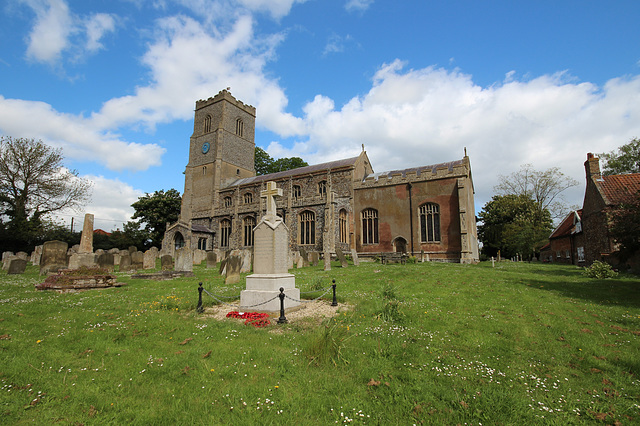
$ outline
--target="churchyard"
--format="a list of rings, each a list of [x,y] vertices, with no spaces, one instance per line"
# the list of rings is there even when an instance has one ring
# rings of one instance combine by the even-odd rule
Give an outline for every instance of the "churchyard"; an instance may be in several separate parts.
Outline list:
[[[323,319],[298,318],[280,326],[273,317],[269,326],[259,328],[246,326],[241,319],[218,319],[196,312],[198,281],[212,294],[237,297],[245,287],[245,273],[237,284],[225,284],[217,269],[196,265],[193,276],[164,281],[133,279],[126,273],[114,272],[123,287],[72,292],[38,291],[33,287],[44,280],[36,266],[28,265],[22,276],[0,272],[0,407],[3,424],[428,424],[637,424],[640,420],[640,296],[637,277],[621,275],[614,279],[596,280],[584,277],[579,268],[557,265],[502,262],[492,269],[490,261],[475,265],[416,263],[382,265],[370,262],[342,269],[337,259],[329,272],[321,266],[290,269],[304,297],[315,298],[336,279],[339,307],[336,316]],[[210,307],[213,299],[204,294],[205,307]]]

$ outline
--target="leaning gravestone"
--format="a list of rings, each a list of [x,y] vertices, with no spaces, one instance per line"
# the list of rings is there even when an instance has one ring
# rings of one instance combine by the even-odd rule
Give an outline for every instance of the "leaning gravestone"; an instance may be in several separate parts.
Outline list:
[[[302,259],[302,267],[308,267],[310,264],[308,255],[305,249],[304,248],[300,248],[300,256]]]
[[[3,258],[2,265],[2,269],[7,271],[12,260],[17,258],[18,257],[12,254],[14,253],[11,253],[11,255],[4,256]]]
[[[160,257],[161,261],[161,268],[163,271],[172,270],[174,269],[174,265],[172,256],[170,255],[164,255]]]
[[[68,265],[68,260],[67,256],[68,244],[62,241],[55,240],[53,241],[48,241],[43,244],[43,250],[40,265],[40,275],[45,275],[50,272],[56,272],[61,269],[67,269]]]
[[[12,260],[11,261],[9,265],[7,274],[23,274],[25,271],[27,263],[27,261],[16,257]]]
[[[42,254],[42,245],[39,245],[34,248],[34,250],[31,255],[31,261],[32,265],[37,266],[39,267]]]
[[[289,298],[286,302],[286,308],[292,308],[299,305],[300,289],[295,287],[295,276],[288,272],[289,254],[288,256],[289,231],[282,219],[276,215],[276,207],[275,196],[282,196],[282,189],[277,188],[275,181],[268,181],[265,189],[260,196],[266,198],[266,213],[254,229],[254,262],[253,269],[254,273],[246,277],[246,290],[241,291],[240,308],[249,307],[258,311],[277,312],[280,308],[280,301],[278,297],[281,288]]]
[[[219,274],[221,275],[225,275],[226,273],[226,265],[228,260],[228,256],[221,260],[219,270]]]
[[[341,264],[341,267],[346,268],[348,265],[348,263],[344,254],[340,248],[341,247],[336,247],[336,254]]]
[[[216,267],[217,263],[217,257],[215,252],[211,251],[207,252],[206,263],[206,267],[210,269]]]
[[[240,282],[240,272],[242,265],[242,256],[232,255],[227,259],[226,266],[226,273],[225,284],[234,284]]]
[[[188,247],[183,247],[176,250],[175,255],[175,271],[189,272],[193,272],[193,254],[192,250]]]
[[[351,253],[354,265],[355,266],[359,266],[359,260],[357,252],[355,249],[351,249]]]

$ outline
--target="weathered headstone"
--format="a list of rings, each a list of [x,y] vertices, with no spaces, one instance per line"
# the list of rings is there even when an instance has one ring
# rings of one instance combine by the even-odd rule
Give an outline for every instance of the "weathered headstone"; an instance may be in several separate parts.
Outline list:
[[[5,259],[10,256],[15,256],[14,252],[8,251],[6,251],[2,253],[2,261],[4,262]]]
[[[220,261],[219,274],[222,275],[226,275],[226,266],[228,259],[228,257],[226,257]]]
[[[346,268],[348,265],[347,259],[346,258],[340,247],[336,247],[336,255],[341,264],[341,267]]]
[[[302,259],[302,267],[308,267],[310,264],[308,255],[305,249],[304,248],[300,248],[299,253],[300,251],[300,256]]]
[[[80,248],[79,246],[78,252],[79,254],[93,253],[93,233],[94,215],[87,213],[84,218],[83,229],[81,235]]]
[[[129,271],[132,269],[132,261],[131,256],[128,252],[124,252],[120,254],[119,270],[120,272],[124,272]]]
[[[34,250],[31,255],[31,261],[32,265],[37,266],[41,265],[40,264],[41,257],[42,253],[42,245],[39,245],[34,248]]]
[[[96,256],[92,253],[72,253],[69,257],[68,269],[74,269],[72,270],[78,269],[81,267],[94,267],[96,264]]]
[[[16,253],[16,257],[23,260],[28,260],[29,255],[28,254],[28,253],[21,251]]]
[[[225,284],[234,284],[240,282],[240,272],[242,265],[242,257],[232,254],[227,260],[226,265],[226,273]]]
[[[131,254],[137,251],[138,251],[136,246],[129,246],[128,249],[129,253]]]
[[[201,249],[195,249],[197,250],[193,250],[193,264],[196,265],[200,265],[206,258],[206,251],[205,251]]]
[[[8,274],[23,274],[25,271],[27,263],[27,260],[21,259],[17,257],[14,257],[9,264],[8,269]]]
[[[317,252],[310,252],[312,253],[308,253],[309,257],[309,261],[312,266],[318,266],[319,262],[319,253]]]
[[[184,247],[176,249],[175,256],[175,271],[180,271],[193,272],[193,254],[192,250],[188,247]]]
[[[11,255],[4,256],[3,258],[2,265],[2,269],[7,271],[12,260],[18,258],[12,252]]]
[[[144,263],[144,253],[139,251],[135,251],[137,252],[131,253],[132,269],[136,270],[143,269]]]
[[[355,249],[351,249],[351,254],[354,266],[359,266],[359,258],[356,250]]]
[[[146,251],[145,250],[143,257],[143,269],[154,269],[156,266],[157,252],[159,251],[150,249]]]
[[[206,265],[207,268],[215,268],[217,264],[217,257],[215,252],[213,251],[209,251],[211,252],[207,252]]]
[[[163,271],[172,270],[174,269],[174,265],[172,256],[170,255],[162,255],[160,259],[161,259],[161,268]]]
[[[114,266],[115,264],[114,259],[114,255],[111,253],[108,253],[104,252],[96,256],[96,262],[99,268],[105,269],[111,272],[114,270]]]
[[[299,305],[300,291],[295,285],[295,276],[288,273],[289,255],[289,231],[282,219],[276,215],[276,207],[275,196],[282,196],[282,189],[277,188],[275,181],[268,181],[265,189],[260,196],[266,198],[266,213],[254,229],[254,262],[253,269],[254,273],[246,277],[246,290],[241,291],[240,308],[251,306],[251,309],[270,312],[277,312],[280,308],[280,301],[277,296],[281,293],[278,289],[282,288],[289,299],[286,300],[286,308],[291,308]]]
[[[62,241],[54,240],[52,241],[48,241],[44,243],[40,265],[40,275],[45,275],[50,272],[56,272],[60,269],[66,269],[68,266],[68,260],[67,256],[68,244]]]
[[[251,272],[252,258],[252,254],[251,250],[242,250],[241,253],[242,263],[240,272],[243,273],[247,273]]]

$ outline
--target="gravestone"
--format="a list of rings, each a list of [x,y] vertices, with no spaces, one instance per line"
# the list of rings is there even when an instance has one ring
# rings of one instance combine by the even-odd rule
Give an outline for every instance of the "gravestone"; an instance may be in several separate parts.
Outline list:
[[[346,258],[340,247],[336,247],[336,254],[341,264],[341,267],[346,268],[348,265],[347,259]]]
[[[133,246],[129,246],[128,249],[129,254],[131,254],[137,251],[137,247]]]
[[[62,241],[54,240],[52,241],[48,241],[44,243],[40,265],[40,275],[45,275],[50,272],[56,272],[61,269],[67,269],[68,265],[68,260],[67,256],[68,244]]]
[[[232,254],[228,258],[226,264],[226,271],[225,284],[234,284],[240,282],[240,272],[242,265],[242,257],[237,255]]]
[[[94,267],[96,264],[96,256],[92,253],[74,253],[69,256],[68,269],[76,270],[82,267]]]
[[[41,265],[40,264],[41,257],[42,253],[42,245],[39,245],[34,248],[34,250],[31,255],[31,261],[32,265],[37,266]]]
[[[192,250],[188,247],[183,247],[175,250],[175,271],[192,272],[193,270],[193,254]]]
[[[220,261],[219,274],[221,275],[225,275],[226,273],[226,266],[228,259],[228,257],[226,257]]]
[[[14,256],[16,255],[12,252],[10,251],[6,251],[2,253],[2,261],[4,262],[5,259],[10,256]]]
[[[240,272],[243,273],[247,273],[251,272],[252,258],[252,254],[251,250],[242,250],[241,253],[242,263]]]
[[[148,249],[150,250],[145,251],[143,257],[143,269],[154,269],[156,266],[156,262],[158,250],[154,250]]]
[[[193,250],[193,264],[196,265],[200,265],[206,258],[206,251],[205,251],[201,249],[195,249],[197,250]]]
[[[359,258],[356,250],[355,249],[351,249],[351,253],[353,261],[354,266],[359,266]]]
[[[28,253],[21,251],[16,253],[16,257],[23,260],[27,261],[29,256]]]
[[[325,251],[323,254],[324,266],[324,271],[330,271],[331,269],[331,254],[329,251]]]
[[[308,267],[310,264],[308,255],[305,249],[304,248],[300,248],[300,256],[302,259],[302,267]]]
[[[144,263],[144,253],[139,251],[135,251],[137,252],[131,253],[132,269],[136,270],[143,269]]]
[[[96,262],[99,268],[105,269],[109,271],[109,272],[113,272],[115,264],[114,259],[114,254],[110,253],[103,252],[103,253],[97,255],[96,258]]]
[[[217,264],[217,257],[215,252],[213,251],[209,251],[211,252],[207,252],[206,263],[206,267],[210,269],[215,268]]]
[[[297,258],[296,267],[297,268],[303,268],[304,266],[304,261],[303,257],[299,255]]]
[[[128,252],[124,251],[120,256],[119,269],[120,272],[126,272],[131,270],[132,268],[132,261],[131,256]]]
[[[292,308],[299,305],[300,291],[295,285],[295,276],[288,273],[289,254],[288,256],[289,231],[282,218],[276,215],[276,207],[275,196],[282,196],[282,189],[277,188],[275,181],[268,181],[265,189],[260,196],[266,198],[266,213],[254,229],[254,262],[253,269],[254,273],[246,277],[246,290],[241,291],[240,304],[240,309],[251,306],[252,310],[271,312],[276,312],[280,311],[279,289],[283,288],[285,293],[290,299],[286,299],[285,308]]]
[[[312,253],[308,253],[309,259],[309,263],[313,266],[318,266],[319,262],[319,253],[317,252],[310,252]]]
[[[170,255],[162,255],[160,259],[161,259],[161,268],[163,271],[172,270],[174,269],[174,265],[172,256]]]
[[[2,267],[3,270],[8,270],[10,263],[12,260],[18,258],[11,252],[10,251],[11,255],[3,256]]]
[[[10,262],[8,267],[7,274],[23,274],[25,271],[27,263],[27,260],[21,259],[17,257],[14,257]]]
[[[81,239],[79,248],[77,252],[81,254],[93,253],[93,233],[94,215],[87,213],[84,218],[83,229],[81,235]]]

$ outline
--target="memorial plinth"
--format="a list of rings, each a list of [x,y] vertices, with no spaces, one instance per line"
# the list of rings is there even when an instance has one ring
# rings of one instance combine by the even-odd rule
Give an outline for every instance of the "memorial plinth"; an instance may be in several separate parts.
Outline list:
[[[282,190],[275,187],[275,182],[267,182],[267,189],[260,195],[267,198],[267,213],[254,228],[254,273],[246,277],[246,290],[241,291],[240,304],[240,309],[249,309],[253,311],[276,312],[280,311],[280,301],[277,297],[280,293],[280,288],[284,288],[285,295],[296,300],[300,300],[300,290],[295,287],[295,276],[288,272],[288,252],[289,230],[280,217],[276,216],[274,196],[282,195]],[[301,303],[285,298],[285,309],[296,307]]]

